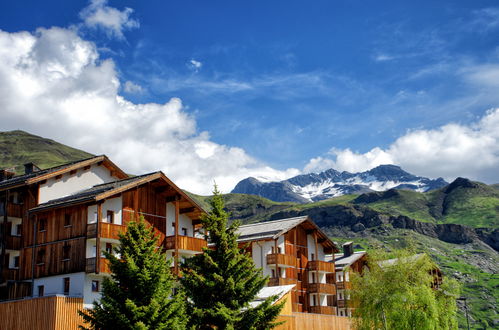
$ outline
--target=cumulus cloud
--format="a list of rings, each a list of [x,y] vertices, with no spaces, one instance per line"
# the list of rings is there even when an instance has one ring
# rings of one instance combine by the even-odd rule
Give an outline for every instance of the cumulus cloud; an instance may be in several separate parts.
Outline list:
[[[141,86],[134,83],[130,81],[126,81],[124,85],[124,86],[123,90],[128,93],[133,94],[140,94],[144,92],[144,90]]]
[[[188,64],[188,67],[192,70],[196,72],[198,72],[201,68],[203,64],[202,63],[202,62],[191,59]]]
[[[127,8],[121,11],[113,7],[107,6],[107,0],[91,0],[89,5],[80,12],[80,17],[84,22],[85,26],[96,29],[99,28],[105,31],[109,36],[124,39],[123,31],[139,27],[139,22],[136,20],[129,17],[133,13],[133,9]]]
[[[75,30],[54,27],[49,29],[40,28],[33,33],[28,32],[8,33],[0,30],[0,108],[2,112],[0,130],[23,129],[32,133],[55,139],[69,145],[97,154],[107,154],[128,173],[144,173],[149,171],[162,170],[181,187],[195,193],[209,194],[215,180],[223,192],[229,192],[238,181],[248,176],[260,176],[281,180],[299,173],[295,168],[281,171],[269,167],[253,158],[240,148],[217,144],[211,140],[208,132],[198,132],[195,118],[185,110],[180,99],[174,98],[162,104],[155,103],[135,104],[119,94],[120,82],[113,60],[102,58],[94,43],[82,39]],[[124,89],[137,90],[137,85],[127,82]],[[122,33],[118,26],[116,31]]]
[[[490,109],[478,121],[469,125],[464,125],[453,123],[429,130],[416,130],[407,132],[404,136],[400,137],[387,148],[383,149],[377,147],[365,153],[354,152],[349,149],[332,149],[329,154],[334,157],[325,159],[335,169],[353,172],[364,171],[382,164],[397,164],[409,172],[430,177],[443,177],[449,181],[461,176],[490,183],[499,182],[499,109]],[[315,159],[312,159],[304,169],[314,168]]]

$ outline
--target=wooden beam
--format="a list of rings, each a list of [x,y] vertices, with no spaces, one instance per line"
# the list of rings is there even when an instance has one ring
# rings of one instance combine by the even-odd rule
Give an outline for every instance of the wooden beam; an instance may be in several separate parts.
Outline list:
[[[102,209],[102,203],[97,204],[97,216],[96,237],[96,261],[95,265],[96,265],[95,273],[99,275],[100,269],[100,229],[101,225]]]
[[[182,198],[181,197],[179,194],[174,194],[176,195],[169,196],[165,198],[166,203],[178,201]]]
[[[195,211],[195,207],[190,207],[186,208],[183,208],[179,210],[180,215],[181,214],[193,212]]]
[[[175,209],[175,238],[175,257],[174,261],[175,263],[174,267],[175,273],[178,277],[179,272],[178,271],[178,264],[179,260],[178,249],[178,244],[179,242],[178,237],[179,217],[179,200],[174,201]]]

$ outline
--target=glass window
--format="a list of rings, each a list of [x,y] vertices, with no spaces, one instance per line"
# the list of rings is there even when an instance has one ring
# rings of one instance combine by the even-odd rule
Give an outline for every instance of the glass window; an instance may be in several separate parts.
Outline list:
[[[92,280],[92,292],[99,292],[99,281],[97,280]]]

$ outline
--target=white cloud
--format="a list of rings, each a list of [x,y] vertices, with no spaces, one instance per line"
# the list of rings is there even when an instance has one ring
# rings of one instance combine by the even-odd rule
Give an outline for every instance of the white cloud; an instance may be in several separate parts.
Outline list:
[[[338,170],[344,170],[352,172],[364,171],[382,164],[397,164],[409,172],[430,177],[443,177],[449,181],[461,176],[490,183],[499,182],[499,109],[493,109],[488,111],[478,122],[468,125],[462,125],[453,123],[431,130],[418,130],[410,131],[395,141],[386,150],[377,147],[365,153],[354,152],[349,149],[333,149],[329,152],[334,158],[323,160]],[[317,159],[312,159],[304,169],[314,168]]]
[[[91,0],[89,5],[80,12],[80,16],[83,21],[85,26],[96,29],[97,28],[103,29],[108,35],[120,39],[124,39],[123,31],[128,29],[139,28],[139,21],[132,19],[130,17],[134,10],[130,8],[126,8],[122,11],[112,7],[107,6],[107,0]]]
[[[210,194],[215,180],[223,192],[229,192],[238,181],[248,176],[265,177],[275,180],[281,180],[299,173],[295,168],[281,171],[269,167],[249,156],[243,149],[219,144],[211,141],[208,132],[198,132],[195,118],[184,110],[181,99],[174,98],[163,104],[152,103],[136,104],[119,95],[120,84],[114,62],[108,59],[102,59],[94,43],[84,40],[73,29],[52,28],[38,30],[34,33],[25,32],[13,33],[0,31],[0,106],[2,118],[0,125],[0,130],[23,129],[32,133],[51,138],[95,154],[107,154],[128,173],[143,173],[156,170],[162,170],[181,187],[195,193]],[[134,89],[136,85],[129,82],[128,87]]]
[[[144,89],[141,86],[134,83],[130,81],[126,81],[123,88],[125,92],[132,94],[140,94],[144,93]]]
[[[193,59],[191,59],[188,64],[189,68],[196,72],[198,72],[201,68],[203,65],[203,63],[199,61],[197,61]]]

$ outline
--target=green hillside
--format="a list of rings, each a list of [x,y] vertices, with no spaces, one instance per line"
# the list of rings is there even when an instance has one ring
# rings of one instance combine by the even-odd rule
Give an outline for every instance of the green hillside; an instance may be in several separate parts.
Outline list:
[[[92,154],[66,146],[60,143],[24,132],[16,129],[16,131],[0,132],[0,169],[11,168],[18,174],[22,174],[24,170],[23,164],[32,162],[41,168],[47,168],[63,164],[69,162],[92,157]]]

